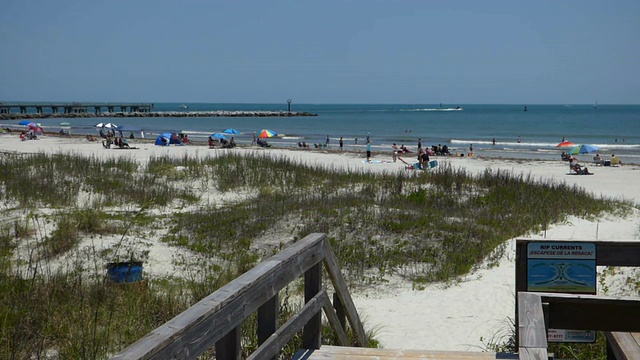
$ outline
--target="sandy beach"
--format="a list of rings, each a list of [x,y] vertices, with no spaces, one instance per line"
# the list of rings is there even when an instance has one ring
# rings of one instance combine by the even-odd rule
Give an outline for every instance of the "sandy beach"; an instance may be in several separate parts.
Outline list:
[[[366,289],[359,289],[351,293],[367,327],[376,329],[376,337],[385,348],[479,351],[489,341],[497,341],[509,332],[509,319],[514,317],[514,264],[515,238],[507,241],[505,254],[497,267],[485,267],[464,277],[459,282],[447,284],[431,284],[422,289],[414,289],[411,284],[392,277],[387,283]],[[391,161],[391,153],[374,156],[371,163],[365,162],[363,153],[328,151],[247,147],[232,149],[211,149],[203,145],[160,147],[148,142],[137,142],[131,139],[130,144],[139,149],[125,150],[106,149],[98,142],[90,142],[83,138],[71,138],[44,136],[37,140],[20,141],[16,134],[2,134],[0,138],[0,153],[77,153],[99,157],[113,157],[124,156],[142,161],[154,156],[214,156],[226,151],[243,152],[267,152],[272,155],[289,157],[308,164],[314,164],[341,169],[387,172],[407,171],[403,163]],[[581,160],[594,175],[588,176],[568,175],[568,165],[562,161],[516,160],[504,160],[485,158],[479,152],[473,158],[435,157],[441,166],[461,167],[477,174],[488,168],[508,170],[516,174],[530,175],[537,179],[549,179],[582,187],[597,196],[631,200],[636,204],[640,204],[640,167],[634,164],[617,167],[597,167],[589,164],[587,154]],[[554,225],[544,233],[521,234],[520,238],[545,238],[551,240],[640,240],[640,210],[636,209],[628,219],[611,216],[590,220],[571,218],[565,223]],[[176,250],[158,241],[150,241],[150,264],[145,270],[148,276],[163,276],[173,272],[172,254]],[[609,294],[619,294],[625,291],[620,277],[606,280],[611,284]],[[406,159],[410,164],[415,159],[411,156]],[[622,271],[619,276],[627,276]]]

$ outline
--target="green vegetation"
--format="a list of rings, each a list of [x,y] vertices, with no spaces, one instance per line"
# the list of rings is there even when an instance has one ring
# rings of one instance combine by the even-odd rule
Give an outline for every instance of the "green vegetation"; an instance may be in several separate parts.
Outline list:
[[[582,189],[500,171],[489,171],[475,177],[461,170],[444,166],[429,173],[376,174],[302,165],[286,157],[276,158],[254,154],[246,156],[231,153],[215,157],[153,158],[142,164],[127,158],[105,160],[93,157],[38,154],[0,156],[0,201],[5,222],[0,227],[0,358],[23,358],[53,356],[64,358],[105,358],[129,344],[295,240],[314,232],[326,232],[350,284],[367,284],[382,281],[388,274],[402,276],[418,285],[434,281],[453,281],[494,256],[506,239],[543,229],[572,215],[588,217],[606,212],[623,214],[631,209],[631,204],[605,199],[595,199]],[[122,286],[108,283],[101,264],[126,256],[144,258],[146,243],[150,237],[157,237],[191,255],[176,255],[174,261],[181,275]],[[299,288],[291,288],[281,293],[282,324],[299,305]],[[78,244],[87,239],[99,241],[105,237],[120,238],[118,244],[108,249],[79,249]],[[244,328],[246,350],[255,345],[255,333],[248,321]],[[76,251],[78,255],[60,264],[64,257]],[[220,203],[218,195],[230,200]],[[294,352],[295,342],[287,348]]]

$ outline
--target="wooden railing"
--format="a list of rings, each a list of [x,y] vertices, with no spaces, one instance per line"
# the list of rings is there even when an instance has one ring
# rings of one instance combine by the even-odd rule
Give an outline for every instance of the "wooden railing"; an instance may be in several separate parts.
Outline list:
[[[325,234],[311,234],[278,254],[262,262],[252,269],[208,296],[168,322],[154,330],[116,355],[111,359],[193,359],[214,346],[217,359],[239,359],[241,354],[241,326],[244,320],[257,310],[257,332],[259,347],[248,359],[268,359],[275,358],[283,346],[298,332],[303,329],[303,349],[319,349],[321,342],[321,309],[325,312],[330,324],[337,334],[340,344],[346,346],[348,342],[345,330],[346,318],[357,338],[358,346],[366,346],[367,340],[363,327],[339,268],[334,254]],[[279,291],[303,274],[305,302],[303,308],[282,326],[278,328]],[[335,290],[333,305],[322,285],[322,266],[323,262]]]
[[[640,332],[640,299],[634,298],[611,297],[591,295],[578,295],[550,293],[518,292],[519,354],[519,359],[547,359],[547,328],[564,329],[608,331]],[[636,359],[640,358],[640,349],[632,349],[635,356],[630,358]]]

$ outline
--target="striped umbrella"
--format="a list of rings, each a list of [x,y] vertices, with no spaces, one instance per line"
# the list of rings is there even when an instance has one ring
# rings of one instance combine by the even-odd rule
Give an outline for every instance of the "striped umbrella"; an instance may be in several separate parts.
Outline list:
[[[266,129],[264,129],[260,131],[258,135],[258,138],[269,138],[277,135],[276,132]]]
[[[569,151],[569,154],[573,155],[590,153],[598,151],[600,149],[596,146],[587,144],[582,144],[584,145],[580,145],[573,148]]]

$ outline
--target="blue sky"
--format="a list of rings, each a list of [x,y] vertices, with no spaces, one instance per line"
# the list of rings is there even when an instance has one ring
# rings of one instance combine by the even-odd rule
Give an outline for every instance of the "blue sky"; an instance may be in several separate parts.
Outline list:
[[[598,103],[640,104],[640,0],[594,1],[554,1],[478,0],[456,1],[302,0],[280,1],[188,1],[4,0],[0,14],[0,101],[106,101],[280,103],[291,97],[296,103],[448,103],[563,104]]]

